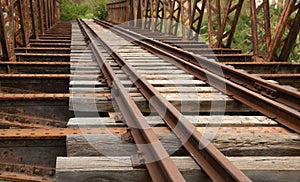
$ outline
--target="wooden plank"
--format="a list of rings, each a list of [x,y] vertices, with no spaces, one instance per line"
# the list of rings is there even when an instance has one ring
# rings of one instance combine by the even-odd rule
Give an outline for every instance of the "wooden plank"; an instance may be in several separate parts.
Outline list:
[[[181,96],[180,94],[176,96],[171,94],[164,94],[170,102],[172,104],[178,109],[183,112],[244,112],[254,112],[254,110],[243,104],[220,94],[210,95],[205,93],[199,95],[193,94],[191,97],[185,94]],[[92,112],[113,112],[114,110],[111,99],[109,95],[106,97],[71,97],[70,100],[69,109],[73,111]],[[147,103],[144,97],[132,97],[142,112],[153,112],[149,107],[149,103]]]
[[[229,115],[223,116],[214,115],[208,116],[191,116],[185,116],[195,127],[204,127],[211,124],[219,125],[223,127],[227,126],[230,127],[247,127],[258,126],[256,127],[263,126],[278,126],[277,122],[264,116],[227,116]],[[67,125],[69,127],[74,128],[81,127],[79,128],[108,127],[122,127],[127,126],[123,123],[116,123],[115,118],[103,117],[78,117],[74,118],[70,118]],[[160,116],[148,116],[144,118],[148,121],[150,126],[166,126],[165,122],[161,118]]]
[[[228,156],[299,156],[300,152],[300,137],[296,134],[265,134],[261,135],[251,134],[229,134],[223,133],[221,134],[217,134],[212,142],[221,152]],[[121,135],[111,134],[98,135],[93,134],[89,135],[67,135],[67,156],[127,156],[134,155],[137,151],[136,145],[132,143],[122,142]],[[159,134],[158,137],[161,142],[166,149],[169,155],[175,156],[182,155],[187,156],[188,154],[174,134]]]
[[[56,179],[58,182],[63,181],[152,181],[145,169],[137,168],[132,168],[130,157],[115,157],[111,158],[103,157],[57,157],[56,174]],[[231,161],[247,175],[251,180],[259,182],[266,181],[281,182],[283,181],[296,182],[300,181],[300,157],[229,157],[230,162]],[[195,163],[190,157],[170,157],[178,167],[187,181],[210,181],[204,173]]]
[[[154,87],[161,93],[216,93],[219,92],[215,89],[211,87],[203,86],[198,86],[194,87]],[[88,87],[87,88],[83,87],[78,87],[72,88],[73,87],[69,88],[71,94],[72,93],[109,93],[110,91],[111,90],[107,87],[101,87],[92,89]],[[127,87],[126,90],[131,93],[136,93],[139,91],[135,88],[131,88]]]

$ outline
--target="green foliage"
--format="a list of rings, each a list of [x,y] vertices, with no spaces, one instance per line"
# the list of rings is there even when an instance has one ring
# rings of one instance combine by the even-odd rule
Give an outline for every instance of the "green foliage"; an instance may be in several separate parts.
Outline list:
[[[75,3],[71,0],[61,0],[61,20],[73,20],[77,18],[81,18],[85,16],[89,7],[88,6],[87,4],[77,4]]]
[[[78,3],[75,3],[71,0],[60,0],[61,4],[61,20],[73,20],[77,18],[97,18],[104,19],[108,16],[107,15],[106,5],[108,1],[106,0],[78,0]]]
[[[236,49],[240,49],[243,51],[242,52],[251,54],[253,53],[252,36],[250,12],[246,5],[244,5],[243,9],[238,22],[231,47]],[[271,26],[271,30],[273,36],[278,22],[280,18],[283,7],[274,8],[276,7],[271,5],[270,9],[271,21],[270,19]],[[298,36],[296,40],[288,60],[291,62],[300,62],[300,34],[298,34]],[[207,13],[203,18],[202,25],[200,31],[201,38],[208,43],[208,26]],[[261,37],[263,33],[263,31],[261,28],[257,30],[260,37]],[[266,50],[266,45],[261,45],[260,49],[265,52]],[[260,19],[263,19],[264,14],[259,14],[256,16]],[[287,29],[284,33],[284,37],[286,37],[288,32]],[[217,29],[216,24],[215,23],[213,29]],[[226,27],[227,30],[230,27]]]
[[[94,16],[102,20],[105,20],[107,18],[108,14],[106,8],[107,7],[103,4],[100,4],[96,9],[95,7]]]

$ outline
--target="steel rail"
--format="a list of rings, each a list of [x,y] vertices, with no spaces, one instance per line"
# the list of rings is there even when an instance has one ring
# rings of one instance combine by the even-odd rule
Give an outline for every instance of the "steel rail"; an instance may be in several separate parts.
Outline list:
[[[283,125],[300,134],[300,115],[299,111],[300,107],[300,94],[296,91],[286,89],[278,85],[272,84],[262,79],[259,79],[249,74],[241,72],[229,67],[203,57],[166,44],[146,37],[113,25],[106,22],[100,21],[95,19],[95,22],[128,39],[132,42],[144,48],[171,63],[177,66],[221,91],[241,102],[253,108]],[[223,86],[225,82],[226,87]],[[196,61],[199,60],[200,64]]]
[[[264,80],[256,77],[247,73],[239,71],[227,65],[224,65],[206,58],[202,56],[197,55],[179,48],[175,47],[147,37],[108,23],[109,22],[100,21],[95,19],[96,22],[105,25],[110,28],[114,26],[114,29],[124,32],[133,37],[137,40],[141,40],[152,45],[183,59],[210,71],[220,76],[224,76],[225,78],[254,91],[260,93],[265,96],[272,99],[291,107],[295,109],[300,109],[300,95],[297,91],[290,90],[278,85],[275,85]],[[273,93],[272,90],[276,90],[276,93]],[[260,86],[262,85],[266,86],[263,88]]]
[[[185,117],[153,87],[150,83],[137,72],[131,65],[127,63],[125,59],[111,49],[104,41],[99,38],[102,43],[102,45],[105,49],[110,55],[118,64],[134,84],[150,103],[157,112],[180,140],[181,140],[182,144],[192,157],[213,181],[250,181],[250,179],[231,163],[216,147],[203,137],[201,133],[191,124],[189,120]]]
[[[143,156],[141,157],[145,160],[145,164],[150,175],[153,181],[185,181],[182,175],[179,171],[174,162],[170,159],[169,155],[161,143],[158,139],[156,135],[149,125],[141,112],[138,107],[130,96],[121,82],[115,74],[111,66],[101,54],[99,50],[96,41],[100,39],[92,38],[92,33],[95,38],[95,33],[91,31],[89,32],[87,28],[86,24],[79,20],[80,29],[85,32],[84,34],[89,41],[94,55],[104,75],[111,90],[112,97],[115,101],[124,119],[130,130],[130,132],[136,144],[138,149]]]
[[[168,52],[182,59],[192,63],[216,74],[230,80],[251,90],[259,93],[278,102],[286,105],[295,109],[299,110],[300,106],[300,94],[299,92],[287,89],[279,85],[273,84],[247,73],[239,71],[238,70],[227,65],[222,64],[202,56],[197,55],[179,48],[145,36],[139,34],[111,24],[110,23],[94,19],[95,23],[100,23],[108,28],[113,28],[114,31],[120,31],[117,33],[122,33],[122,32],[127,34],[127,38],[136,41],[137,44],[143,45],[142,41],[143,42],[159,48],[160,50]],[[272,90],[276,91],[276,93],[272,93]],[[260,87],[263,84],[264,88]],[[269,90],[269,92],[266,91]]]

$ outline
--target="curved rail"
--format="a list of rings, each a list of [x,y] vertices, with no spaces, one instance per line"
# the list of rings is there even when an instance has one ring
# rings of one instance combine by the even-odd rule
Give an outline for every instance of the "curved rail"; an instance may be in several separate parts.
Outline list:
[[[272,84],[262,79],[257,78],[247,73],[242,72],[230,67],[211,60],[206,58],[169,45],[165,43],[149,38],[106,22],[94,19],[95,22],[111,30],[134,43],[140,46],[174,64],[193,75],[197,78],[202,80],[221,91],[231,96],[235,99],[251,107],[300,134],[300,93],[296,91],[290,90],[278,85]],[[224,87],[224,82],[227,86]]]
[[[250,181],[250,179],[246,176],[237,168],[217,149],[208,141],[202,136],[200,132],[196,130],[194,126],[171,104],[143,77],[129,64],[117,53],[112,50],[105,42],[100,39],[104,48],[117,63],[131,80],[134,84],[144,96],[151,104],[153,107],[180,140],[185,148],[213,181]],[[154,95],[157,99],[151,99]],[[89,31],[93,31],[91,27]]]

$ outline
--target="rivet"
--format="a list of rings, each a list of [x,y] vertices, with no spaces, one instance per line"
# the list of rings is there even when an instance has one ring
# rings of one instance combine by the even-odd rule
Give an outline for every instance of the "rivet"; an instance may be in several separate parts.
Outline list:
[[[39,169],[35,169],[34,172],[35,174],[39,174],[40,172],[40,170]]]

